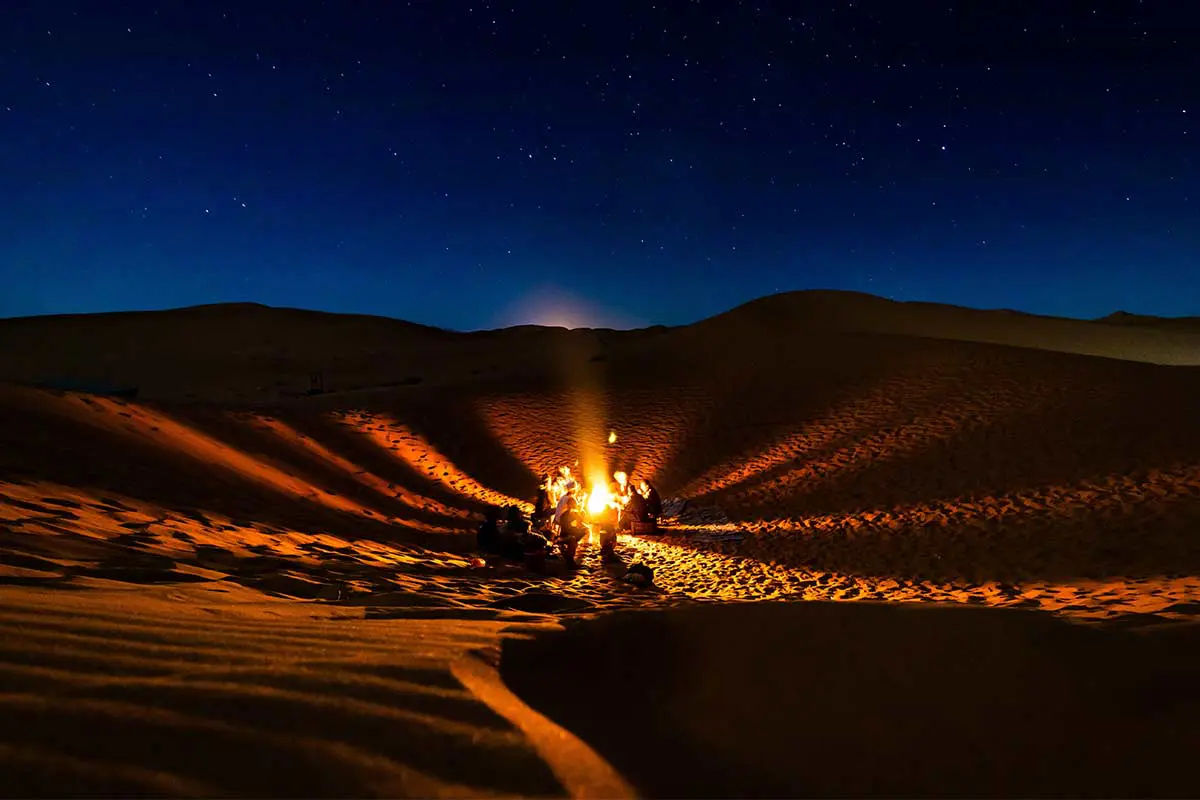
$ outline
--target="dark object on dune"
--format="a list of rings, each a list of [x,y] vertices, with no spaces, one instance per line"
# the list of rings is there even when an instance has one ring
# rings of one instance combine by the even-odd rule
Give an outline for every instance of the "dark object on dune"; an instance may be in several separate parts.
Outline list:
[[[646,500],[638,491],[630,491],[629,500],[623,514],[623,524],[633,535],[645,535],[657,533],[656,519],[648,512]]]
[[[647,482],[643,482],[643,486],[645,490],[646,510],[647,515],[655,520],[663,514],[663,506],[661,498],[659,494],[655,488]]]
[[[499,544],[499,553],[503,558],[515,561],[521,561],[526,559],[525,540],[530,534],[529,522],[516,505],[506,507],[504,521],[500,527]]]
[[[619,524],[619,510],[614,506],[608,506],[600,511],[591,515],[593,529],[599,539],[601,560],[605,563],[613,563],[619,559],[616,553],[617,535]],[[613,495],[617,494],[615,485],[609,490]]]
[[[653,583],[653,572],[652,568],[640,562],[638,562],[630,566],[622,578],[622,581],[643,588]]]
[[[377,386],[388,388],[406,386],[413,386],[418,385],[423,382],[423,378],[419,376],[409,376],[401,379],[382,382]]]
[[[500,548],[499,513],[498,509],[490,508],[485,513],[485,517],[477,532],[477,546],[480,551],[487,554],[497,554]]]
[[[104,383],[64,378],[60,379],[51,379],[35,383],[38,388],[76,392],[130,399],[138,397],[139,392],[139,386],[122,386]]]
[[[661,498],[656,490],[645,481],[640,481],[638,489],[630,492],[625,514],[628,520],[628,528],[633,535],[653,535],[659,533],[658,520],[663,511]]]
[[[535,500],[532,518],[533,528],[540,529],[546,526],[552,517],[554,510],[551,503],[548,488],[550,481],[550,476],[547,475],[539,487]]]
[[[523,535],[521,539],[526,567],[534,571],[540,572],[545,570],[547,557],[550,549],[548,539],[540,533],[530,531]]]
[[[647,513],[645,498],[638,491],[631,491],[624,512],[624,516],[631,522],[645,521]]]
[[[574,501],[572,498],[559,518],[559,544],[563,559],[568,569],[574,569],[576,565],[575,556],[579,543],[588,533],[587,527],[577,509]]]
[[[512,535],[518,538],[526,534],[530,531],[530,523],[520,508],[514,505],[511,505],[506,508],[504,525],[508,534]]]
[[[324,394],[326,390],[325,385],[324,372],[315,372],[310,374],[310,386],[306,394],[310,396]]]

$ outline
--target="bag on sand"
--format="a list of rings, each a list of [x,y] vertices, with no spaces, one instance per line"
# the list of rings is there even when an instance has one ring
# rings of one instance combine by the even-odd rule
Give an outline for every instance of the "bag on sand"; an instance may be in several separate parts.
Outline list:
[[[622,578],[623,581],[639,587],[649,586],[653,581],[653,570],[648,566],[639,562],[630,566]]]

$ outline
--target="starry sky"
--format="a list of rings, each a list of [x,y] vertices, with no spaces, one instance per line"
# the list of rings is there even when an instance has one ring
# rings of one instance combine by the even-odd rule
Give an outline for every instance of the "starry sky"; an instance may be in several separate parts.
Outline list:
[[[1118,309],[1167,316],[1200,314],[1200,8],[1182,0],[869,1],[606,0],[602,3],[468,0],[248,0],[244,2],[5,0],[0,31],[0,316],[162,308],[231,301],[386,315],[461,330],[525,323],[622,326],[689,323],[767,293],[810,288],[851,289],[890,297],[1093,318]]]

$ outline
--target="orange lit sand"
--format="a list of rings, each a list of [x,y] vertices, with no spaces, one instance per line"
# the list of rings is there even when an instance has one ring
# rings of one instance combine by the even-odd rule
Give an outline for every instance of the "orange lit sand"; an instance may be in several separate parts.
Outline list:
[[[683,678],[675,683],[647,662],[661,694],[677,686],[688,705],[654,710],[680,722],[671,746],[684,764],[722,749],[706,716],[723,715],[733,739],[759,743],[712,761],[762,777],[744,784],[768,793],[868,791],[850,776],[788,783],[796,748],[809,748],[805,770],[866,747],[874,719],[896,714],[880,706],[849,709],[862,726],[840,728],[824,752],[806,727],[793,748],[773,717],[774,748],[753,731],[768,699],[736,689],[797,668],[787,642],[833,636],[850,624],[865,641],[837,658],[872,660],[871,639],[907,619],[875,611],[759,613],[733,604],[703,635],[695,606],[746,600],[881,601],[929,611],[931,628],[954,630],[966,654],[986,645],[986,628],[942,622],[940,603],[1047,611],[1076,622],[1117,622],[1111,653],[1140,653],[1113,703],[1156,682],[1172,699],[1121,704],[1120,742],[1144,725],[1174,726],[1176,744],[1194,741],[1197,704],[1171,677],[1196,666],[1193,630],[1200,615],[1200,370],[1129,361],[1186,362],[1188,334],[920,307],[881,314],[873,299],[834,296],[824,307],[801,295],[789,317],[774,299],[688,328],[623,334],[524,330],[462,336],[358,317],[340,321],[336,348],[323,326],[335,318],[236,306],[144,316],[40,320],[41,361],[30,350],[30,321],[0,322],[0,379],[83,374],[81,364],[104,363],[110,380],[143,386],[139,402],[0,385],[0,772],[5,794],[160,793],[187,795],[469,795],[688,793],[688,782],[631,757],[603,731],[574,724],[590,699],[530,690],[528,661],[509,681],[587,743],[510,694],[494,670],[499,649],[559,640],[570,659],[592,646],[550,635],[572,621],[625,609],[659,610],[679,640],[605,621],[566,626],[603,649],[641,641]],[[622,554],[656,568],[656,590],[632,590],[587,552],[579,574],[536,576],[517,568],[471,567],[474,515],[490,503],[529,503],[540,474],[580,457],[581,446],[688,504],[657,540],[621,539]],[[1010,641],[1023,670],[1059,669],[1022,653],[1064,636],[1068,668],[1087,670],[1087,648],[1030,615],[996,611],[1024,632]],[[963,793],[963,764],[904,768],[901,752],[877,759],[880,792],[934,792],[938,768]],[[1029,783],[996,784],[1018,794],[1071,788],[1035,753],[1001,741]],[[723,635],[760,628],[763,642],[721,655],[725,691],[696,677]],[[1103,761],[1103,719],[1087,715],[1070,752]],[[1171,752],[1149,777],[1113,786],[1178,794]],[[280,395],[324,364],[332,394],[304,400]],[[1037,330],[1053,333],[1050,349],[1119,356],[1118,360],[970,342],[1027,344]],[[616,710],[625,696],[599,672],[578,677]],[[905,689],[946,715],[939,682],[914,680]],[[1058,702],[1102,708],[1047,672]],[[1167,622],[1172,644],[1139,649]],[[899,657],[915,665],[934,651],[908,646]],[[576,442],[582,415],[597,441]],[[792,711],[804,727],[804,684]],[[919,668],[936,674],[945,654]]]

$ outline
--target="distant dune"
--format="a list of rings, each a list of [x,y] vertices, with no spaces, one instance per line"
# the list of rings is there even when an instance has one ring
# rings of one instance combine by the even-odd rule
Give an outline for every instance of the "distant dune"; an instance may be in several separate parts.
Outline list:
[[[1200,317],[1182,317],[1172,318],[1144,315],[1137,315],[1122,311],[1117,311],[1095,321],[1103,324],[1147,328],[1155,328],[1174,331],[1195,332],[1200,331]]]
[[[1192,756],[1200,742],[1193,674],[1200,658],[1200,368],[1200,335],[1187,320],[1069,320],[887,300],[844,292],[802,292],[764,298],[689,326],[625,331],[523,327],[461,334],[389,319],[232,304],[160,312],[0,319],[0,795],[522,796],[934,794],[1195,796]],[[473,560],[474,525],[489,505],[529,506],[540,474],[586,457],[653,481],[668,501],[661,538],[623,537],[619,553],[654,569],[654,586],[637,590],[585,545],[584,570],[536,572]]]
[[[867,332],[998,344],[1161,364],[1200,365],[1200,326],[1195,318],[1178,319],[1144,318],[1134,332],[1124,316],[1114,315],[1095,322],[1034,315],[1008,310],[979,310],[934,303],[897,302],[870,295],[835,291],[803,291],[763,297],[698,325],[742,324],[766,326],[775,330],[814,328],[834,332]],[[1113,319],[1126,326],[1123,330],[1112,330]]]
[[[259,400],[304,393],[314,372],[323,372],[328,388],[344,391],[407,383],[469,380],[515,373],[534,375],[564,351],[590,358],[605,358],[610,353],[638,362],[641,350],[647,359],[688,360],[689,352],[730,343],[742,348],[828,346],[829,341],[866,334],[986,343],[1168,365],[1200,365],[1200,326],[1190,319],[1170,320],[1116,314],[1094,322],[922,303],[899,303],[870,295],[833,291],[807,291],[768,296],[689,326],[628,331],[570,331],[530,326],[462,334],[388,318],[275,308],[246,303],[202,306],[166,311],[32,317],[0,320],[0,380],[69,386],[140,387],[142,397],[203,400]]]

